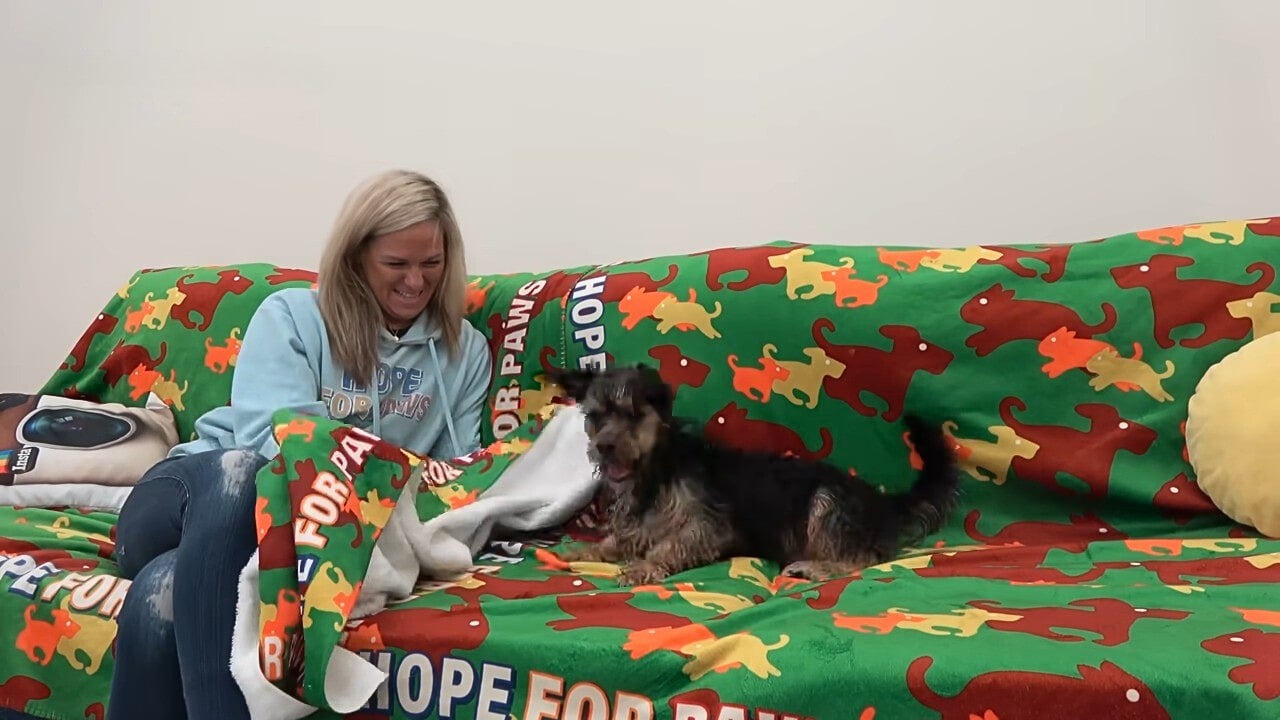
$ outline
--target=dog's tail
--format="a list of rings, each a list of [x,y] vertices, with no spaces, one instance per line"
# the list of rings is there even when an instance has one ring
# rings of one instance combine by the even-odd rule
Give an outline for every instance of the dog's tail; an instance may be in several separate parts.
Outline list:
[[[910,540],[915,540],[935,532],[942,527],[958,499],[959,475],[954,450],[941,427],[928,424],[917,416],[908,415],[903,418],[908,427],[912,444],[921,461],[921,468],[913,485],[909,490],[896,496],[898,515],[902,519],[904,531]]]

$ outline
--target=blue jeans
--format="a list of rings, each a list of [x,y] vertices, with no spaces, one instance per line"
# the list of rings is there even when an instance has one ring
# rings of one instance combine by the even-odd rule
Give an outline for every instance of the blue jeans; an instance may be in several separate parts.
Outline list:
[[[218,450],[162,460],[143,476],[122,507],[118,521],[115,552],[121,575],[134,580],[119,612],[115,667],[107,710],[107,720],[151,718],[236,720],[250,717],[242,694],[229,669],[239,575],[256,548],[254,513],[257,471],[268,461],[251,450]]]

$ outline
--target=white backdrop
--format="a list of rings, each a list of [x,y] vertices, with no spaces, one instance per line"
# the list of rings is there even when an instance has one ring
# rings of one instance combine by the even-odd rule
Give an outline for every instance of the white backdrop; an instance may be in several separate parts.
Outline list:
[[[776,240],[884,244],[1071,241],[1158,225],[1280,213],[1280,4],[1270,0],[1126,2],[803,2],[466,2],[76,3],[0,0],[0,311],[6,336],[2,390],[32,390],[47,377],[111,293],[138,267],[255,261],[316,267],[320,244],[348,188],[388,165],[418,168],[443,182],[457,205],[472,271],[534,270]]]

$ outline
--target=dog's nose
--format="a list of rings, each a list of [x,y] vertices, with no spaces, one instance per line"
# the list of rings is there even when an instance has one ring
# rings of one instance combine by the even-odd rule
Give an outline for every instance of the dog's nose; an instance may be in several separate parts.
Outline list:
[[[614,442],[610,441],[598,441],[596,444],[596,448],[599,453],[603,455],[607,455],[612,453],[616,446]]]

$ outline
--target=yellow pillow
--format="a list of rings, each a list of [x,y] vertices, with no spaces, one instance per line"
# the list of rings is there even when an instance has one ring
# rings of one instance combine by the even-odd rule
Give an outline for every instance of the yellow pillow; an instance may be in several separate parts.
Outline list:
[[[1186,437],[1189,459],[1201,488],[1225,514],[1237,522],[1254,527],[1269,537],[1280,537],[1280,360],[1280,333],[1272,333],[1255,339],[1213,365],[1206,371],[1189,401]]]

